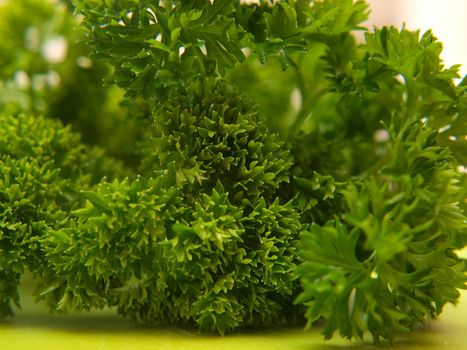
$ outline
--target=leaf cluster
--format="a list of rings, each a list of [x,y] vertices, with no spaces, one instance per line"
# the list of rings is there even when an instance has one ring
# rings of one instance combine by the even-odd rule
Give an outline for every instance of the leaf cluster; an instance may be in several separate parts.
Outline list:
[[[456,252],[467,244],[466,207],[466,80],[456,83],[458,66],[445,68],[439,56],[443,46],[432,34],[386,27],[367,32],[359,44],[352,33],[369,14],[364,1],[340,0],[307,0],[260,1],[250,5],[238,0],[105,0],[74,0],[58,7],[34,0],[22,0],[4,5],[18,19],[29,6],[38,10],[28,23],[17,27],[3,44],[9,57],[0,63],[0,91],[8,91],[0,99],[0,316],[12,315],[18,296],[19,278],[26,268],[32,271],[38,284],[38,296],[55,311],[84,311],[114,306],[120,314],[148,324],[171,324],[224,334],[235,329],[301,322],[304,314],[310,325],[323,318],[326,339],[336,332],[349,339],[371,334],[376,342],[412,330],[416,324],[438,316],[446,303],[456,303],[461,288],[466,288],[466,263]],[[35,48],[17,43],[32,30],[47,34],[50,29],[68,39],[70,53],[61,65],[46,61]],[[64,82],[50,91],[11,85],[18,71],[32,78],[53,69]],[[92,52],[92,68],[76,67],[76,59]],[[83,31],[70,29],[78,20],[68,11],[73,7],[81,17]],[[7,21],[0,28],[3,37],[15,23]],[[106,82],[115,85],[102,87],[100,80],[107,74]],[[71,129],[56,120],[56,116],[70,123]],[[43,25],[52,14],[55,25]]]
[[[316,35],[325,37],[337,35],[355,28],[366,16],[366,5],[360,1],[354,6],[351,0],[344,1],[341,8],[336,1],[320,3],[311,10],[308,1],[302,0],[281,1],[273,7],[267,0],[254,5],[243,5],[239,0],[191,1],[126,1],[114,0],[105,2],[84,0],[76,0],[75,4],[78,10],[87,17],[85,23],[90,40],[94,43],[95,57],[111,62],[115,69],[112,80],[132,95],[141,94],[158,102],[170,96],[167,92],[178,88],[183,89],[188,82],[206,77],[222,77],[228,69],[245,60],[247,54],[255,54],[263,64],[269,58],[276,58],[284,69],[296,65],[291,56],[295,52],[307,52],[306,37]]]
[[[466,277],[464,261],[457,258],[455,250],[465,244],[466,228],[464,212],[456,203],[457,194],[463,191],[458,174],[449,165],[453,160],[447,149],[435,144],[436,133],[415,122],[404,124],[399,130],[391,130],[394,144],[388,157],[388,162],[379,175],[373,175],[356,183],[350,183],[343,192],[346,208],[340,219],[329,221],[324,227],[313,224],[302,235],[303,252],[302,257],[304,261],[300,268],[304,290],[297,300],[309,306],[307,317],[311,323],[323,316],[327,319],[323,334],[329,339],[336,329],[345,337],[361,337],[368,330],[377,342],[381,338],[392,339],[396,333],[410,331],[417,322],[422,322],[428,317],[436,317],[447,302],[454,302],[459,296],[458,288],[465,288]]]
[[[46,271],[40,270],[48,265],[39,241],[47,229],[62,227],[70,210],[79,206],[80,198],[79,189],[91,188],[95,182],[107,175],[111,178],[126,175],[125,171],[120,163],[106,157],[101,149],[92,149],[81,144],[79,135],[72,133],[69,128],[63,127],[59,122],[41,117],[33,117],[24,115],[12,116],[3,115],[0,119],[0,225],[0,247],[1,257],[0,304],[1,316],[12,315],[12,303],[18,304],[18,291],[19,279],[26,267],[39,276]]]
[[[214,95],[182,97],[184,102],[158,116],[158,123],[154,128],[155,135],[148,146],[153,152],[144,163],[141,172],[148,178],[101,183],[95,192],[83,192],[87,205],[72,212],[72,217],[64,229],[54,231],[43,240],[48,260],[53,263],[57,276],[43,295],[62,310],[76,310],[107,306],[117,306],[120,313],[148,323],[163,322],[196,325],[203,330],[225,332],[239,326],[273,324],[279,321],[292,318],[288,309],[299,285],[295,270],[298,260],[297,246],[301,224],[292,202],[281,203],[274,193],[287,178],[290,159],[281,142],[264,132],[263,126],[256,122],[256,112],[235,93],[222,85],[213,86]]]

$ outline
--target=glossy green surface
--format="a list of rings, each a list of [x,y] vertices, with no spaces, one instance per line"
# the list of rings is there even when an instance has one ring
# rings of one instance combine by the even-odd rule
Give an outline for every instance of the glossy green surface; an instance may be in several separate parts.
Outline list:
[[[238,333],[222,337],[191,333],[175,329],[155,329],[135,324],[117,315],[113,311],[109,310],[87,314],[61,315],[51,315],[42,306],[34,304],[28,295],[23,295],[23,310],[18,311],[15,319],[0,323],[0,350],[40,349],[55,350],[95,350],[145,349],[184,350],[198,349],[247,350],[251,349],[260,350],[289,350],[376,349],[369,339],[367,342],[350,342],[336,336],[332,341],[324,341],[318,327],[306,332],[299,328],[273,330],[265,332]],[[398,339],[392,347],[388,344],[383,344],[382,348],[405,349],[467,349],[467,292],[463,292],[460,303],[455,307],[448,305],[439,320],[420,327],[415,333]]]

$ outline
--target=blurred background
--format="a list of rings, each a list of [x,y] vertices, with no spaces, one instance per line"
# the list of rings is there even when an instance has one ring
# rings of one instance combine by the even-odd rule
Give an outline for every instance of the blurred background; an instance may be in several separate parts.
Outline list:
[[[409,30],[420,29],[422,33],[430,28],[438,39],[443,42],[444,50],[442,55],[446,65],[463,64],[460,71],[462,76],[467,74],[467,48],[466,44],[467,30],[467,22],[465,18],[467,13],[467,0],[446,0],[442,1],[436,0],[367,0],[371,9],[370,20],[366,23],[369,28],[373,26],[393,25],[399,28],[404,22]]]

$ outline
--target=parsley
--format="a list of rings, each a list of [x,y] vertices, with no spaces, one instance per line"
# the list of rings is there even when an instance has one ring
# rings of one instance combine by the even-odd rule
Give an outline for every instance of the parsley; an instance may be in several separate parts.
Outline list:
[[[458,66],[445,68],[439,56],[443,47],[433,34],[386,27],[368,31],[360,26],[369,12],[364,1],[340,0],[307,1],[303,0],[265,1],[249,4],[236,0],[138,0],[75,0],[56,5],[36,0],[20,0],[2,5],[2,13],[0,75],[0,317],[11,316],[18,302],[19,279],[26,268],[32,271],[38,284],[37,295],[55,311],[86,310],[115,306],[120,314],[148,324],[174,324],[222,334],[239,328],[267,326],[325,319],[323,333],[328,339],[336,332],[352,340],[369,332],[377,342],[412,330],[416,324],[438,316],[446,303],[456,303],[460,289],[466,289],[466,262],[455,253],[467,244],[466,197],[466,79],[456,82]],[[67,42],[67,51],[60,61],[48,58],[42,49],[58,38]],[[352,31],[365,30],[365,41],[358,45]]]

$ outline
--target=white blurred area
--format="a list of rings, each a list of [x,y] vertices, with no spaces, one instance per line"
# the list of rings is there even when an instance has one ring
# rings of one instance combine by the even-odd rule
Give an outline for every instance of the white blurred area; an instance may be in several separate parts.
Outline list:
[[[371,10],[370,19],[366,24],[370,29],[374,26],[393,25],[399,28],[405,23],[407,29],[415,30],[420,29],[422,33],[431,28],[434,34],[443,44],[444,48],[442,57],[447,67],[456,64],[462,64],[460,72],[463,77],[467,72],[467,0],[366,0],[370,5]]]

